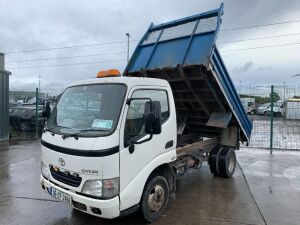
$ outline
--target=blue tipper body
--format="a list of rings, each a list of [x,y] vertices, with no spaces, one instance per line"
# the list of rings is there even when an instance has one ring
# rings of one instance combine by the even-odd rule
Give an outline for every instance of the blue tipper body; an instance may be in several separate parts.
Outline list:
[[[177,114],[177,119],[185,119],[191,130],[195,130],[200,134],[204,136],[213,137],[220,134],[220,128],[209,127],[206,123],[213,112],[230,113],[233,115],[229,125],[234,125],[240,127],[240,140],[249,142],[252,126],[240,101],[239,97],[218,50],[216,46],[216,41],[220,27],[223,10],[223,3],[219,9],[214,10],[170,22],[157,25],[151,24],[149,28],[139,43],[124,72],[123,76],[140,76],[164,79],[168,80],[173,91]]]

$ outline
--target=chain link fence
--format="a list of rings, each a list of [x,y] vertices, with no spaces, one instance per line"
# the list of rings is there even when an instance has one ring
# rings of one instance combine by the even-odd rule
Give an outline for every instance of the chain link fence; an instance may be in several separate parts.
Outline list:
[[[44,125],[44,121],[42,115],[43,106],[46,101],[51,103],[51,108],[54,107],[63,90],[60,88],[55,89],[41,89],[39,92],[38,89],[28,90],[11,90],[9,93],[9,113],[10,135],[10,139],[30,139],[35,138],[40,136]]]
[[[272,90],[272,86],[241,86],[237,87],[242,103],[249,117],[253,122],[253,129],[250,143],[250,147],[281,149],[285,149],[300,150],[300,86],[287,86],[285,84],[273,86],[273,93]]]
[[[288,86],[284,85],[273,86],[273,94],[271,94],[271,86],[266,85],[246,86],[238,86],[237,88],[243,105],[249,117],[253,122],[253,128],[249,147],[284,149],[300,150],[300,86]],[[42,89],[38,94],[38,101],[36,101],[36,90],[12,90],[9,94],[10,130],[10,137],[13,139],[19,139],[34,138],[40,135],[43,125],[42,110],[44,101],[50,102],[53,109],[63,90],[60,88]],[[35,112],[38,108],[38,113]]]

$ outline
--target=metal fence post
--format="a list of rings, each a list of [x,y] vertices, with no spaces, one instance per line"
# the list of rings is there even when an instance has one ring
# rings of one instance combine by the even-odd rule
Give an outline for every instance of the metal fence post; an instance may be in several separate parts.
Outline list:
[[[5,62],[4,53],[0,53],[0,142],[3,141],[7,141],[9,138],[9,75],[11,75],[10,71],[5,70]]]
[[[39,90],[40,89],[36,88],[36,136],[38,139],[38,127],[39,129],[38,120],[38,106],[39,94]]]
[[[270,154],[272,154],[273,148],[273,118],[274,114],[273,116],[274,112],[273,114],[274,98],[274,85],[271,85],[271,97],[270,95],[271,105],[270,120]]]

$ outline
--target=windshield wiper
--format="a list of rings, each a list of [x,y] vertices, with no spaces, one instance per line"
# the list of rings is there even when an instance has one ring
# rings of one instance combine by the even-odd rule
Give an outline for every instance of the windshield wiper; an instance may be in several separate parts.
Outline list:
[[[79,137],[78,138],[78,134],[81,134],[79,133],[75,133],[71,134],[66,134],[62,135],[63,140],[64,139],[68,137],[74,137],[77,141]]]
[[[91,128],[89,129],[83,129],[76,133],[68,134],[63,135],[62,138],[64,139],[68,137],[73,137],[77,140],[78,140],[79,136],[77,136],[87,132],[92,131],[108,131],[105,129],[99,129]]]
[[[48,131],[49,132],[51,132],[51,134],[54,134],[53,130],[57,128],[62,128],[69,129],[71,128],[67,127],[56,125],[58,126],[50,127],[52,128],[47,128],[43,129],[42,133],[43,132],[44,133]]]

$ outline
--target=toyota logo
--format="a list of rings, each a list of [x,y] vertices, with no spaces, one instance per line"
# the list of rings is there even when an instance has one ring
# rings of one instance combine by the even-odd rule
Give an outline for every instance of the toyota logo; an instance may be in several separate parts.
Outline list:
[[[58,165],[65,166],[65,160],[63,158],[59,158],[58,163],[60,164]]]

